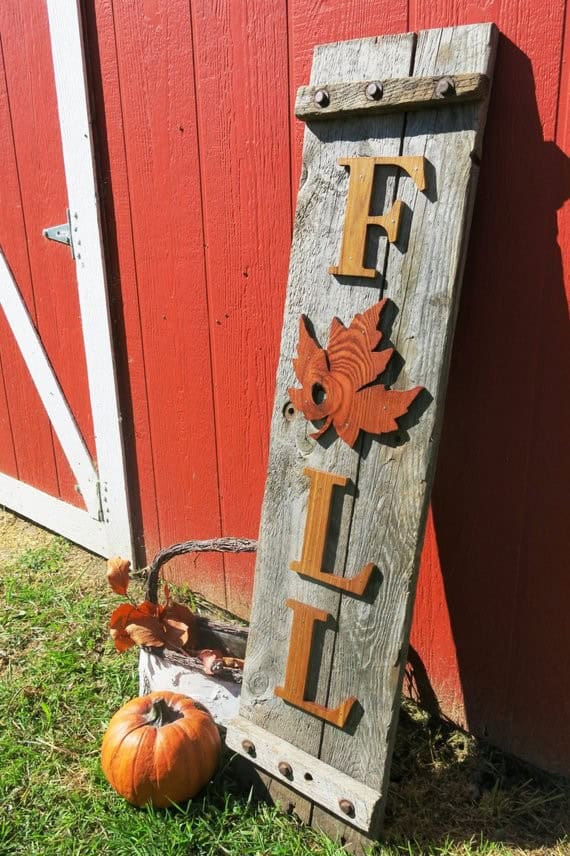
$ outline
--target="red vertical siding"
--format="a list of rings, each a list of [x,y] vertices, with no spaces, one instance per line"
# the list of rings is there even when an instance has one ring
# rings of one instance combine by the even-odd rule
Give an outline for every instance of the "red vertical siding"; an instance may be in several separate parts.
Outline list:
[[[195,69],[207,287],[211,343],[221,521],[224,534],[256,537],[268,454],[269,431],[291,232],[288,208],[290,199],[288,69],[286,3],[282,0],[219,4],[213,8],[210,2],[192,2],[192,23],[195,51]],[[253,567],[253,556],[229,556],[225,557],[227,607],[242,613],[249,608]]]
[[[11,476],[25,478],[38,485],[57,494],[57,478],[49,423],[29,379],[26,368],[4,316],[0,312],[0,333],[2,364],[2,391],[5,407],[2,411],[2,439],[0,465],[1,471]],[[24,228],[11,122],[10,109],[2,47],[5,36],[3,36],[0,46],[0,161],[2,165],[2,180],[0,184],[0,206],[2,213],[0,220],[0,245],[9,259],[23,295],[27,295],[30,307],[31,294]],[[39,439],[28,452],[25,442],[27,414],[36,417]],[[20,451],[20,466],[18,467],[18,451]]]
[[[570,117],[569,105],[570,25],[565,0],[541,7],[530,0],[400,0],[369,3],[359,0],[235,0],[213,4],[195,0],[93,0],[85,9],[113,314],[135,522],[148,556],[173,541],[219,535],[256,535],[264,483],[271,411],[303,127],[291,117],[296,86],[307,81],[315,43],[494,19],[502,33],[456,338],[439,463],[418,588],[410,661],[415,691],[425,701],[517,753],[555,769],[570,771],[568,736],[569,671],[559,666],[569,656],[565,620],[568,613],[566,495],[569,478],[567,313],[570,234],[569,179]],[[0,6],[1,61],[0,66],[0,239],[88,444],[93,445],[73,267],[66,250],[41,239],[41,228],[62,221],[66,204],[45,7],[11,0]],[[0,470],[78,503],[70,473],[19,355],[0,317]],[[252,582],[251,558],[202,558],[179,563],[178,570],[197,589],[242,615],[247,612]]]
[[[0,131],[2,216],[0,241],[32,318],[35,322],[49,357],[90,451],[94,454],[93,430],[88,398],[86,373],[73,262],[67,249],[48,243],[42,236],[42,228],[62,222],[65,218],[67,200],[46,11],[42,4],[34,4],[25,8],[16,0],[9,0],[0,7],[0,29],[2,49],[0,92],[2,127]],[[3,369],[18,477],[24,481],[81,507],[84,503],[75,489],[75,479],[57,439],[51,430],[42,405],[3,315],[0,321]],[[13,475],[8,465],[3,471]]]
[[[425,668],[424,692],[432,684],[444,712],[460,716],[472,728],[505,747],[553,768],[570,769],[570,748],[567,729],[570,680],[568,671],[560,672],[552,659],[569,645],[564,628],[569,592],[565,579],[569,542],[564,520],[568,474],[568,399],[559,393],[568,387],[567,309],[560,247],[557,241],[556,214],[564,195],[568,196],[568,162],[552,140],[555,136],[564,16],[564,3],[550,4],[548,11],[531,3],[477,4],[411,3],[411,29],[495,19],[502,32],[450,378],[446,415],[433,501],[433,521],[426,538],[412,643]]]
[[[10,19],[3,45],[10,99],[10,106],[29,265],[34,288],[34,300],[38,329],[52,365],[90,453],[95,458],[94,438],[90,407],[74,265],[68,250],[45,240],[42,235],[43,228],[62,222],[66,216],[67,197],[46,9],[44,4],[32,4],[24,9],[21,3],[11,0],[4,6],[4,14]],[[61,497],[82,506],[81,498],[75,490],[75,479],[54,436],[55,455]]]
[[[494,20],[502,33],[451,375],[439,467],[421,569],[409,667],[420,697],[507,747],[548,766],[570,769],[570,748],[551,736],[564,733],[569,694],[551,653],[568,649],[562,633],[568,594],[564,571],[569,546],[563,520],[568,462],[560,390],[566,390],[564,264],[568,264],[568,214],[556,214],[567,192],[567,162],[559,147],[568,146],[568,31],[563,0],[541,9],[531,2],[423,2],[315,2],[243,0],[216,4],[97,0],[91,36],[99,55],[99,94],[106,198],[125,399],[131,409],[141,522],[148,554],[177,539],[218,534],[255,534],[265,476],[270,414],[289,250],[290,219],[299,177],[302,125],[291,119],[295,88],[308,79],[314,44],[348,38]],[[246,613],[252,579],[250,560],[184,562],[181,567],[192,585],[238,612]]]
[[[107,260],[109,296],[116,347],[117,373],[122,382],[121,410],[123,418],[127,470],[134,537],[142,555],[142,546],[146,537],[149,555],[158,551],[160,540],[150,430],[149,408],[145,372],[145,358],[142,341],[138,286],[124,130],[114,18],[110,0],[99,0],[94,5],[86,4],[85,34],[89,59],[89,83],[95,116],[94,131],[98,154],[99,185],[102,205],[104,242]]]
[[[191,26],[188,2],[97,3],[97,18],[104,117],[109,136],[106,206],[108,224],[118,227],[117,260],[127,357],[122,367],[135,425],[132,449],[139,465],[140,509],[147,553],[150,558],[160,547],[183,539],[217,536],[221,531],[211,364],[210,331],[204,257],[204,243]],[[223,562],[217,557],[200,561],[191,572],[197,588],[225,606]]]
[[[290,0],[289,11],[291,87],[290,94],[292,112],[298,87],[307,83],[310,75],[314,45],[356,38],[404,32],[408,31],[407,14],[407,0],[381,0],[371,3],[366,0],[327,0],[329,2]],[[305,124],[293,119],[292,132],[292,166],[294,195],[293,200],[293,210],[296,204],[296,193],[300,175],[302,142]]]

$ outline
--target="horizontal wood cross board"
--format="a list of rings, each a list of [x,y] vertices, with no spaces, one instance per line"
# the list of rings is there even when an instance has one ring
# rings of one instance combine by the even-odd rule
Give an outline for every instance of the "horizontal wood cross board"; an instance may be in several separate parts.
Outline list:
[[[259,540],[252,613],[239,717],[227,730],[227,745],[276,779],[269,788],[304,819],[359,848],[379,835],[397,719],[418,565],[436,459],[450,355],[487,106],[485,99],[408,112],[307,120],[271,435],[271,449]],[[310,85],[316,88],[342,82],[473,75],[492,76],[497,36],[493,25],[477,25],[324,45],[315,49]]]

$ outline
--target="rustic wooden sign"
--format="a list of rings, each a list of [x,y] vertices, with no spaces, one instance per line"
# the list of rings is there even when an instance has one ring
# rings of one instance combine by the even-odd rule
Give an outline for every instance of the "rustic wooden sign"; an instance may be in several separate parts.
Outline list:
[[[296,113],[307,121],[271,438],[270,459],[259,540],[252,616],[239,717],[228,726],[227,744],[273,777],[270,790],[287,785],[286,800],[305,820],[352,841],[356,849],[379,834],[398,713],[416,579],[434,469],[450,355],[496,43],[493,25],[478,25],[324,45],[315,49],[310,85],[300,91]],[[390,95],[389,109],[379,109],[385,93]]]

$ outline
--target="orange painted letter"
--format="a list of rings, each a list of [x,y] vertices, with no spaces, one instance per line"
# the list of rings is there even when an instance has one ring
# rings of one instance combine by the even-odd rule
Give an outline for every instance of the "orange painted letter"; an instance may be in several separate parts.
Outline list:
[[[359,157],[339,159],[338,164],[350,167],[350,174],[343,232],[338,266],[330,267],[329,272],[336,275],[351,276],[376,277],[376,269],[363,267],[367,229],[371,224],[384,227],[389,242],[396,242],[404,203],[397,199],[386,214],[375,216],[370,214],[371,199],[376,165],[388,165],[397,166],[406,171],[412,178],[420,191],[425,190],[425,158],[420,156],[401,157]]]
[[[284,687],[275,687],[275,695],[303,710],[339,727],[343,728],[353,706],[357,700],[354,696],[348,697],[335,708],[329,708],[323,705],[304,699],[310,663],[314,626],[315,622],[325,622],[330,618],[330,614],[323,610],[305,604],[293,599],[288,599],[286,605],[293,610],[293,618]]]
[[[345,487],[349,478],[340,475],[320,471],[305,467],[303,473],[309,477],[310,481],[307,515],[300,561],[293,561],[290,565],[291,570],[351,594],[361,596],[364,592],[374,568],[374,563],[367,563],[357,575],[351,578],[345,578],[326,572],[322,568],[327,537],[334,485]]]

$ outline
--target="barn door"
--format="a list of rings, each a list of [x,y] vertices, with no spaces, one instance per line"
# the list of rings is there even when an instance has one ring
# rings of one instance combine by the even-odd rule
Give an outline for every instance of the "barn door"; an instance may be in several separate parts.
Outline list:
[[[79,3],[55,0],[27,5],[18,0],[7,0],[0,11],[0,304],[5,318],[0,319],[0,503],[102,555],[132,555],[124,461],[99,218],[83,50]]]

